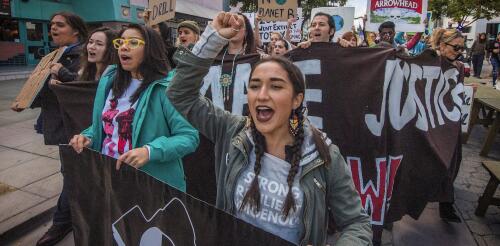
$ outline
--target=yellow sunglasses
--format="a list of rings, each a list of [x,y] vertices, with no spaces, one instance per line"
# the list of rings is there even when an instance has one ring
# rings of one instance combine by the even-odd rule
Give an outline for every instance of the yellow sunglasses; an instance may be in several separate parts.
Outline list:
[[[136,38],[125,39],[123,38],[117,38],[112,41],[115,49],[119,49],[121,46],[126,45],[130,48],[133,49],[137,48],[141,45],[145,45],[145,43],[143,40]]]

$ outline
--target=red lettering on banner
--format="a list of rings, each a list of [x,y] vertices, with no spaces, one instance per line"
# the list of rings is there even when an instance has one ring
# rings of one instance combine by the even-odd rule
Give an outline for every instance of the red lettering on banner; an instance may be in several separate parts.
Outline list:
[[[347,157],[347,161],[350,165],[354,184],[361,198],[362,205],[365,210],[371,214],[371,223],[377,225],[383,225],[384,221],[385,213],[388,209],[393,190],[394,180],[398,169],[401,163],[403,156],[396,156],[398,157],[389,156],[389,166],[387,166],[387,158],[376,158],[377,178],[375,185],[371,179],[364,183],[361,159],[356,157]]]
[[[370,0],[371,2],[371,8],[370,8],[372,11],[377,9],[384,8],[403,8],[412,10],[418,13],[422,13],[422,8],[423,0]]]

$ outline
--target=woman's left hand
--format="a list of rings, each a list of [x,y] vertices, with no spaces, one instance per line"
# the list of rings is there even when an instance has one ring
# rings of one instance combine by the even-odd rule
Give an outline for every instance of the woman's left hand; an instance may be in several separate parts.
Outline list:
[[[139,147],[141,148],[136,148],[129,151],[121,155],[116,163],[116,170],[119,170],[123,162],[124,163],[128,164],[131,166],[137,169],[145,165],[149,160],[149,153],[147,148],[145,147]]]
[[[63,67],[61,63],[55,63],[51,65],[50,68],[50,73],[55,76],[57,76],[59,72],[59,70]]]

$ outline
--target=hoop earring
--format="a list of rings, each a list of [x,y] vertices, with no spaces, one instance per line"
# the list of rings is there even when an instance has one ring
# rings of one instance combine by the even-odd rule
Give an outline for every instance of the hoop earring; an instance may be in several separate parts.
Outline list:
[[[292,110],[291,117],[290,115],[289,122],[289,131],[291,135],[295,137],[297,135],[298,131],[299,123],[298,114],[297,110]]]

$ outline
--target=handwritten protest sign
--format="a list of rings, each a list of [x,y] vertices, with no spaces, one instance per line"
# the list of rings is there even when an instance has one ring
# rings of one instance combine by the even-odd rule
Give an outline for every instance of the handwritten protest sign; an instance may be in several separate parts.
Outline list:
[[[154,25],[170,19],[174,18],[175,14],[175,12],[176,0],[150,0],[149,3],[148,9],[151,10],[150,16],[150,20],[147,25]]]
[[[461,127],[462,133],[467,133],[468,128],[470,123],[470,114],[472,105],[473,97],[473,86],[470,86],[466,85],[468,86],[464,86],[464,96],[463,103],[461,109]]]
[[[286,33],[288,26],[288,21],[280,21],[266,22],[262,21],[259,25],[260,40],[265,43],[270,42],[270,37],[272,32],[278,32],[284,37]],[[302,35],[301,28],[303,20],[302,12],[302,8],[297,8],[297,12],[296,21],[291,23],[290,30],[290,38],[292,42],[300,42]],[[244,13],[249,19],[252,24],[255,17],[255,13]],[[251,27],[254,28],[254,26]]]
[[[312,9],[311,14],[312,17],[319,12],[330,14],[335,24],[335,34],[333,39],[335,42],[339,38],[346,32],[351,31],[354,24],[354,17],[355,7],[321,7]]]
[[[28,79],[23,86],[16,98],[11,104],[11,108],[16,111],[21,111],[31,106],[31,105],[49,77],[50,75],[50,66],[53,64],[58,62],[64,52],[65,48],[66,47],[62,47],[50,53],[43,57],[34,70]]]
[[[424,21],[426,18],[428,0],[368,0],[367,15],[368,18],[366,30],[369,31],[377,31],[380,24],[386,21],[391,21],[395,23],[396,27],[396,31],[407,32],[424,32],[425,26]]]
[[[297,16],[297,9],[298,5],[297,0],[258,0],[258,13],[262,18],[262,20],[267,21],[286,21],[289,19]]]

